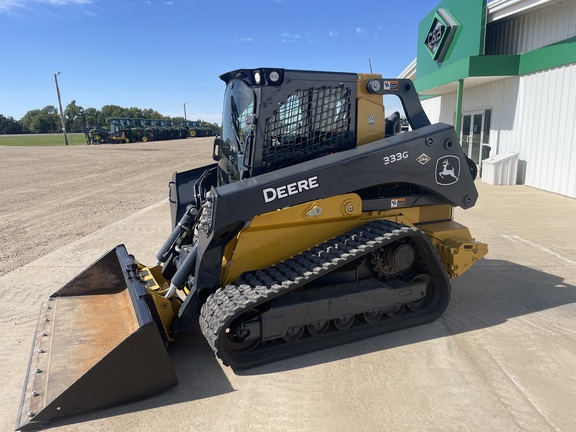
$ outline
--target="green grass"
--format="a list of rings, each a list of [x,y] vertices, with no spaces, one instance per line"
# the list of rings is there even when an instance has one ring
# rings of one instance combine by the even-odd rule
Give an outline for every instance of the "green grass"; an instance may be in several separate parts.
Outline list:
[[[65,146],[64,134],[42,134],[2,135],[0,133],[0,146],[33,146],[37,147],[56,146]],[[86,145],[85,135],[82,133],[68,133],[67,136],[69,145]]]

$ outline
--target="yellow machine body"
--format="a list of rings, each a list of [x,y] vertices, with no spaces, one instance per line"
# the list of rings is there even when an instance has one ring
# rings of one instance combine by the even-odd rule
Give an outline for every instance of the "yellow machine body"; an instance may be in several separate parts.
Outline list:
[[[266,267],[290,257],[321,242],[373,220],[384,219],[419,228],[428,234],[437,250],[451,278],[459,276],[487,253],[487,244],[474,241],[467,228],[452,220],[452,208],[448,205],[439,205],[382,211],[362,212],[362,202],[357,194],[347,194],[279,210],[258,216],[227,246],[224,257],[221,284],[223,286],[234,281],[244,272]]]

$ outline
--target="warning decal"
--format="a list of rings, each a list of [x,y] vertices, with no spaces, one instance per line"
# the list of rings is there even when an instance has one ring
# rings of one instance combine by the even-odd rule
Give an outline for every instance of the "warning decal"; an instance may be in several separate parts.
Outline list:
[[[398,198],[396,199],[391,199],[391,207],[394,208],[401,208],[405,207],[405,198]]]
[[[398,88],[398,81],[383,81],[383,86],[384,90],[397,90]]]

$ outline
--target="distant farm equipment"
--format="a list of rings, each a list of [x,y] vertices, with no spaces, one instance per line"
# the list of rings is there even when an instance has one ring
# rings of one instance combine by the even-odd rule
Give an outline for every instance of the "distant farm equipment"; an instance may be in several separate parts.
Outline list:
[[[189,137],[197,137],[214,136],[218,132],[207,126],[203,126],[200,121],[179,121],[156,119],[113,118],[108,120],[109,124],[107,128],[95,126],[86,126],[85,133],[87,144],[120,143],[142,142],[164,140],[181,139]]]
[[[201,122],[197,121],[187,121],[186,125],[188,129],[188,135],[191,137],[199,137],[212,136],[216,135],[214,130],[206,126],[202,126]]]

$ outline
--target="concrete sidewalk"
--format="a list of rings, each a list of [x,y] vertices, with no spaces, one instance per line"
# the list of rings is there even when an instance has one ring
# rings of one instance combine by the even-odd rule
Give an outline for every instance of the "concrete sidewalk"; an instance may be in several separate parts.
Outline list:
[[[455,220],[469,227],[473,236],[489,245],[489,256],[453,283],[453,298],[445,316],[431,324],[385,335],[256,368],[237,375],[216,360],[196,328],[169,348],[180,385],[154,398],[53,423],[56,431],[150,431],[165,430],[232,431],[348,431],[353,430],[438,431],[575,431],[576,427],[576,253],[576,200],[522,186],[492,186],[476,181],[481,196],[473,210],[455,210]],[[68,280],[118,243],[125,243],[129,252],[145,263],[154,264],[154,256],[170,231],[168,203],[162,201],[16,270],[0,278],[0,336],[3,349],[0,358],[5,403],[0,406],[0,431],[12,430],[15,424],[22,387],[40,303]]]

